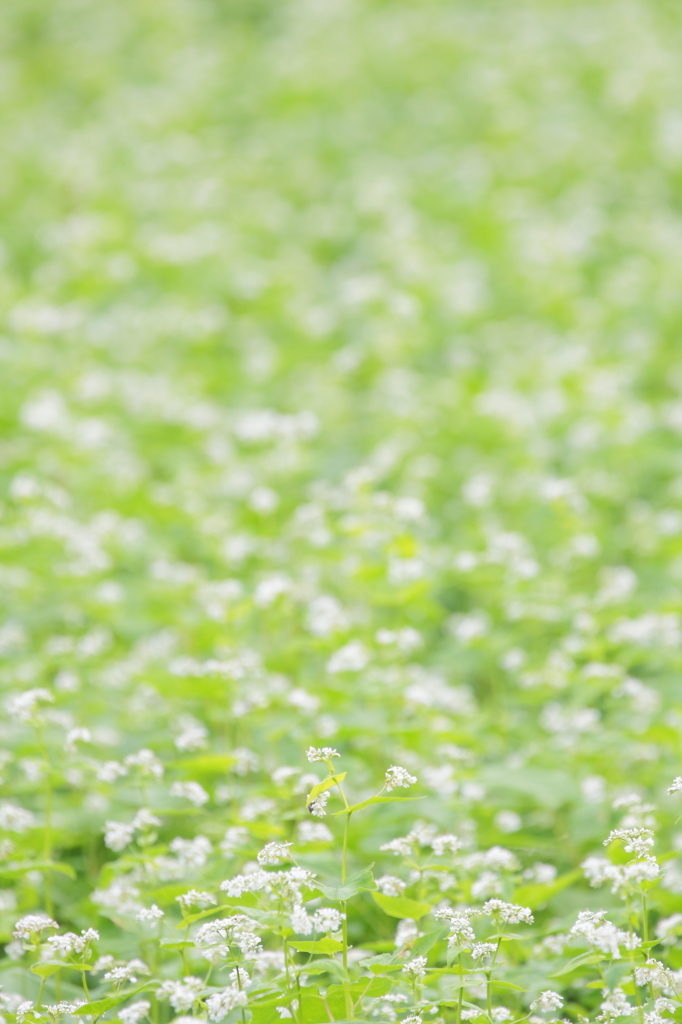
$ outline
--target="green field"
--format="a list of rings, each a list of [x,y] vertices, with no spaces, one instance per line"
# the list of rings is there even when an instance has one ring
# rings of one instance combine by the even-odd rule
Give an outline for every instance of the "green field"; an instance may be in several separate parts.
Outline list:
[[[0,1024],[198,1024],[347,1024],[530,1024],[682,1021],[682,9],[663,0],[148,0],[5,0],[0,17],[0,776]]]

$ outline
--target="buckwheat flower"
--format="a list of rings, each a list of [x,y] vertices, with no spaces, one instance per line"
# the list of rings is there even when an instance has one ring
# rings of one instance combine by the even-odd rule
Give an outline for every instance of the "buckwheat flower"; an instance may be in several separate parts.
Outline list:
[[[530,1009],[540,1013],[550,1013],[559,1010],[563,1006],[564,1000],[560,994],[552,990],[546,990],[541,993],[539,997],[531,1003]]]
[[[505,903],[498,899],[491,899],[485,903],[482,909],[482,913],[487,916],[495,916],[505,923],[523,923],[532,924],[534,920],[533,915],[529,908],[513,904]]]
[[[34,1005],[33,1001],[27,1000],[20,1003],[16,1011],[16,1018],[17,1024],[23,1024],[27,1015],[34,1013]]]
[[[137,920],[144,922],[152,922],[158,920],[164,916],[164,911],[155,904],[152,904],[152,906],[148,908],[142,908],[136,915]]]
[[[72,753],[76,752],[76,742],[91,743],[91,733],[89,729],[82,727],[74,727],[67,732],[64,748],[67,752]]]
[[[420,980],[426,976],[426,970],[427,958],[422,956],[418,956],[407,962],[402,969],[402,973],[408,977],[413,982]]]
[[[327,815],[326,806],[330,797],[329,790],[315,796],[307,805],[307,809],[312,816],[316,817],[323,817]]]
[[[0,805],[0,829],[18,833],[22,833],[33,827],[35,823],[35,818],[33,813],[15,804],[8,802],[2,802]]]
[[[224,837],[220,844],[220,849],[224,856],[228,857],[231,856],[248,842],[249,838],[248,830],[242,826],[234,826],[227,829]]]
[[[456,853],[463,845],[461,840],[456,836],[452,834],[442,834],[434,837],[431,841],[431,846],[436,856],[441,856],[446,852]]]
[[[610,1016],[630,1016],[636,1008],[630,1004],[622,989],[617,988],[610,992],[602,1002],[600,1007],[602,1012]]]
[[[290,842],[283,843],[275,842],[269,842],[257,855],[257,860],[260,865],[278,865],[290,859],[289,848],[294,844]]]
[[[434,915],[437,919],[444,919],[448,921],[450,933],[448,940],[448,944],[450,948],[457,946],[467,946],[475,941],[475,934],[469,920],[469,915],[467,911],[456,911],[448,907],[437,910]]]
[[[605,846],[616,840],[623,842],[625,851],[634,853],[639,857],[643,858],[649,855],[649,850],[654,844],[654,835],[652,830],[648,828],[618,828],[611,831],[608,837],[604,842]]]
[[[199,868],[204,866],[213,849],[211,842],[207,837],[200,835],[192,839],[185,839],[181,837],[177,837],[171,840],[170,847],[171,852],[175,853],[183,864],[188,867],[195,868]]]
[[[208,731],[204,725],[197,721],[193,720],[185,720],[180,723],[182,731],[174,740],[177,749],[181,751],[194,751],[202,749],[207,746],[208,738]]]
[[[677,776],[673,781],[670,787],[668,787],[668,793],[671,794],[678,792],[682,792],[682,776]]]
[[[240,949],[245,959],[252,959],[260,953],[262,944],[260,938],[253,933],[244,931],[235,933],[235,938]]]
[[[310,935],[313,931],[313,920],[308,914],[302,904],[300,904],[294,907],[290,915],[290,923],[292,928],[297,934],[306,935]]]
[[[141,831],[146,831],[160,827],[162,823],[160,818],[152,812],[145,808],[141,808],[136,814],[132,823],[134,829]]]
[[[49,691],[43,688],[34,688],[9,698],[5,704],[7,712],[13,718],[26,723],[31,722],[38,710],[41,703],[54,703],[54,697]]]
[[[334,652],[327,662],[326,669],[330,674],[357,672],[361,671],[369,664],[369,653],[362,642],[354,639]]]
[[[472,959],[476,960],[480,960],[493,955],[497,947],[495,943],[483,942],[477,942],[472,945],[471,954]]]
[[[394,897],[401,896],[404,892],[407,884],[399,878],[389,875],[385,875],[375,880],[377,887],[381,893],[387,896]]]
[[[328,761],[335,757],[340,757],[339,753],[332,747],[315,748],[311,746],[306,752],[306,757],[309,762]]]
[[[170,792],[172,796],[188,799],[194,806],[199,807],[208,802],[210,798],[209,795],[199,783],[194,781],[177,781],[172,784]]]
[[[414,920],[407,918],[399,921],[396,929],[395,942],[396,948],[400,948],[406,943],[419,936],[419,930],[417,924]]]
[[[390,766],[385,773],[385,788],[389,792],[396,788],[408,788],[417,782],[417,778],[413,776],[404,768],[397,766]]]
[[[208,997],[206,1001],[210,1020],[214,1022],[221,1022],[234,1008],[246,1006],[248,1001],[246,993],[235,986],[229,986],[221,992],[215,993]]]
[[[230,972],[230,978],[233,983],[237,985],[237,987],[244,989],[248,988],[253,983],[247,971],[243,968],[238,966]]]
[[[133,838],[135,829],[133,824],[128,824],[109,820],[105,822],[104,834],[104,842],[107,847],[115,852],[119,852],[129,845]]]
[[[45,1005],[45,1011],[53,1018],[60,1015],[66,1014],[73,1015],[81,1006],[85,1004],[85,1000],[78,1000],[74,1002],[61,1001],[57,1004]]]
[[[326,843],[333,841],[333,835],[329,828],[322,822],[317,822],[303,821],[299,823],[297,831],[297,838],[300,844],[319,843]]]
[[[635,968],[635,981],[638,986],[642,986],[651,983],[657,987],[662,988],[673,985],[671,973],[661,962],[654,959],[648,959],[644,966]]]
[[[200,996],[204,988],[204,982],[200,978],[193,976],[186,976],[181,980],[166,980],[156,992],[158,998],[168,998],[172,1007],[177,1011],[182,1011],[190,1009]]]
[[[53,920],[46,915],[38,913],[39,914],[30,914],[25,916],[16,922],[13,932],[14,938],[27,940],[41,932],[48,929],[56,929],[60,926]]]
[[[320,908],[313,914],[313,925],[315,930],[321,932],[334,932],[339,930],[345,917],[341,912],[334,908]]]
[[[506,1007],[492,1007],[492,1018],[493,1024],[503,1024],[515,1015]]]
[[[381,851],[390,852],[397,856],[402,856],[406,857],[412,854],[413,843],[409,837],[398,837],[379,847]]]
[[[114,760],[110,760],[103,763],[97,771],[97,778],[101,781],[109,783],[113,783],[119,778],[126,776],[128,772],[127,768],[122,764]]]
[[[419,1014],[415,1014],[404,1018],[401,1024],[423,1024],[423,1019]]]
[[[135,972],[135,968],[129,964],[122,966],[117,966],[104,974],[104,980],[111,981],[117,984],[127,981],[134,985],[137,981],[137,976]]]
[[[135,753],[127,756],[124,760],[124,764],[129,767],[137,767],[142,775],[158,779],[162,778],[164,771],[163,765],[161,763],[151,750],[143,748]]]
[[[148,976],[151,974],[151,970],[145,962],[139,958],[134,958],[127,962],[126,966],[128,969],[144,976]]]
[[[151,1008],[150,1002],[146,1000],[141,1000],[137,1002],[130,1004],[123,1009],[118,1011],[118,1015],[123,1024],[139,1024],[139,1022],[149,1015]]]
[[[209,906],[218,904],[216,898],[208,892],[191,889],[186,893],[176,897],[176,901],[179,902],[182,907],[186,909],[192,906]]]

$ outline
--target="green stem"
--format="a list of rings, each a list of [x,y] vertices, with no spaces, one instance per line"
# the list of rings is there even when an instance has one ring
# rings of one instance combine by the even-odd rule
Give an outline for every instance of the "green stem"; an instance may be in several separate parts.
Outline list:
[[[460,984],[457,1009],[456,1024],[461,1024],[462,1011],[463,1007],[463,997],[464,987],[463,983],[464,977],[464,971],[462,958],[462,954],[460,951],[458,958]]]
[[[354,1020],[354,1007],[347,976],[348,962],[347,902],[343,900],[342,905],[343,920],[342,925],[342,938],[343,946],[342,955],[344,972],[346,976],[343,983],[347,1019]],[[347,857],[351,815],[348,811],[349,805],[341,785],[337,780],[336,785],[340,793],[346,810],[344,832],[341,875],[343,885],[347,877]],[[330,774],[334,774],[332,767],[329,765]]]

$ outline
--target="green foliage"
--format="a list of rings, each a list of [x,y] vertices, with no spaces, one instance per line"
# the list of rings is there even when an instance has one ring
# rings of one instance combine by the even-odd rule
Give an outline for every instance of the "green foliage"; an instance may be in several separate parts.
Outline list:
[[[0,27],[0,219],[0,734],[0,1024],[55,1024],[79,1017],[110,1024],[404,1023],[682,1021],[682,781],[682,639],[681,96],[682,13],[666,0],[523,0],[116,0],[5,0]]]

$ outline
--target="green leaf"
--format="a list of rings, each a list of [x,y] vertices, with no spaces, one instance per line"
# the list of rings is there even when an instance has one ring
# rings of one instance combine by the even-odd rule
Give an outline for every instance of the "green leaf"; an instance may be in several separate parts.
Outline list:
[[[124,993],[102,999],[84,1004],[73,1012],[77,1015],[89,1015],[98,1016],[127,999],[153,986],[158,983],[154,981],[147,981]]]
[[[74,881],[77,876],[75,870],[68,864],[62,862],[46,861],[36,861],[31,863],[26,862],[12,867],[4,867],[0,868],[0,876],[11,877],[17,877],[31,871],[54,871],[65,875]]]
[[[526,992],[527,990],[519,986],[506,981],[496,979],[492,979],[491,983],[497,986],[502,987],[516,991]]]
[[[317,882],[315,887],[329,899],[345,901],[355,895],[362,890],[374,890],[375,884],[371,869],[374,865],[370,865],[368,868],[364,869],[353,876],[345,882],[337,886],[325,885]]]
[[[410,952],[411,956],[421,956],[426,954],[439,941],[445,938],[449,930],[447,924],[443,924],[434,930],[418,938],[411,948]]]
[[[35,964],[30,967],[32,973],[44,979],[51,977],[65,965],[61,962],[47,961]]]
[[[334,816],[338,816],[344,814],[349,814],[363,809],[371,805],[394,802],[405,802],[425,799],[425,797],[374,796],[362,802],[336,812]]]
[[[338,961],[333,959],[324,959],[320,958],[307,964],[301,965],[296,965],[296,972],[300,974],[304,973],[308,975],[314,974],[327,973],[335,974],[343,981],[347,981],[347,976],[342,964]]]
[[[587,952],[574,958],[559,971],[549,976],[553,978],[560,977],[567,974],[581,966],[597,964],[606,959],[602,954],[590,952]]]
[[[313,941],[290,941],[288,944],[294,949],[300,952],[312,953],[329,954],[341,951],[344,948],[342,943],[328,937]]]
[[[417,920],[429,913],[432,907],[429,904],[423,903],[404,897],[391,897],[378,892],[372,892],[373,898],[380,908],[388,915],[397,918],[409,918]]]
[[[347,773],[344,772],[337,775],[331,776],[317,784],[312,788],[307,798],[308,807],[314,798],[331,788],[338,783],[342,782],[345,778]]]
[[[166,939],[162,939],[160,944],[162,949],[173,951],[181,951],[188,948],[193,948],[195,944],[190,940],[174,941]]]

